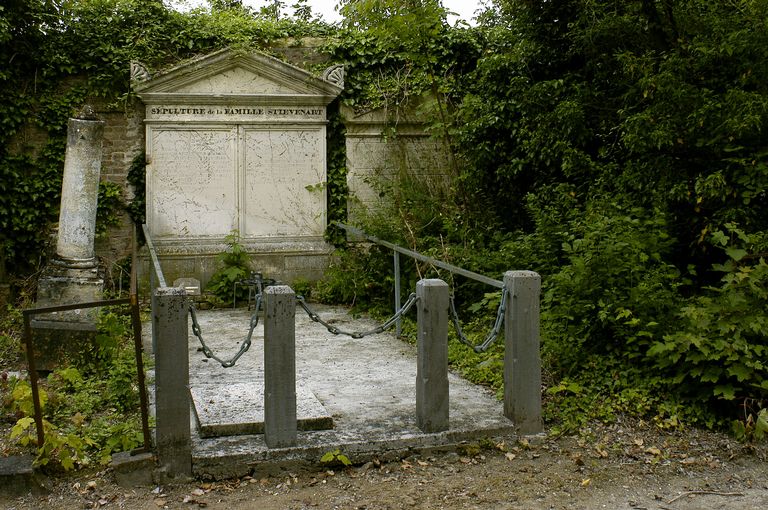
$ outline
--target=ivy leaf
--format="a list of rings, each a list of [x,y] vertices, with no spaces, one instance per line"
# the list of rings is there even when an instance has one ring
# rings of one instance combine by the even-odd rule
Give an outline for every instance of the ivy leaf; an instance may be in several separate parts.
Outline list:
[[[735,388],[731,385],[717,385],[714,390],[714,396],[722,396],[723,399],[727,400],[731,400],[735,399]]]
[[[338,453],[339,453],[339,450],[334,450],[336,451],[331,451],[327,452],[321,457],[320,462],[324,463],[328,463],[333,461]]]
[[[740,383],[749,379],[753,376],[754,372],[753,370],[739,363],[740,364],[735,364],[728,368],[727,372],[731,376],[735,376]]]
[[[72,470],[74,467],[74,461],[72,457],[70,456],[63,456],[61,460],[61,466],[67,471]]]
[[[737,262],[744,258],[747,254],[746,250],[739,248],[730,247],[725,250],[727,255],[732,259]]]
[[[728,242],[728,237],[721,231],[717,231],[712,234],[712,241],[716,244],[720,244],[718,245],[725,246]]]
[[[763,439],[768,431],[768,409],[762,409],[759,413],[756,421],[754,435],[756,439],[761,440]]]
[[[10,438],[12,439],[20,436],[24,431],[28,430],[31,425],[34,421],[34,419],[30,417],[25,417],[18,420],[16,424],[13,427],[11,431]]]

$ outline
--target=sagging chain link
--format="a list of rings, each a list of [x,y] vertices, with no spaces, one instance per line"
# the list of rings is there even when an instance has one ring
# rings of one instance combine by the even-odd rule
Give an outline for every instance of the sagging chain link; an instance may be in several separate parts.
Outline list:
[[[506,287],[501,289],[502,295],[494,324],[483,342],[479,345],[475,345],[466,337],[461,328],[457,312],[455,307],[454,296],[450,296],[449,300],[452,319],[459,341],[464,344],[472,348],[476,353],[485,352],[495,341],[498,337],[503,323],[505,314],[508,294]]]
[[[203,338],[202,333],[196,314],[196,310],[193,303],[189,301],[189,310],[192,321],[192,329],[193,333],[198,339],[202,347],[202,351],[206,358],[215,360],[220,363],[223,368],[229,368],[235,365],[238,360],[251,346],[252,336],[254,331],[258,325],[259,321],[259,317],[262,301],[262,294],[256,295],[255,311],[250,320],[250,327],[246,338],[240,347],[239,351],[228,361],[224,360],[219,357],[208,347]]]
[[[362,332],[352,332],[343,330],[333,326],[324,320],[308,306],[304,297],[300,295],[296,297],[299,304],[308,315],[311,320],[324,326],[332,335],[345,335],[356,339],[360,339],[370,335],[382,333],[393,326],[400,318],[408,312],[419,299],[415,293],[411,293],[406,301],[396,313],[390,318],[379,326],[371,330]]]

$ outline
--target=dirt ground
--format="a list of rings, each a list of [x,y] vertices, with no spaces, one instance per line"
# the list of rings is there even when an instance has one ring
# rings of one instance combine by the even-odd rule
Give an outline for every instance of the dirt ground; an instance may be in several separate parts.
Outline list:
[[[266,478],[251,477],[214,482],[198,481],[176,486],[125,488],[115,485],[110,470],[51,477],[50,494],[9,499],[0,496],[0,509],[61,509],[96,508],[153,509],[323,509],[610,509],[659,510],[724,509],[768,509],[768,447],[742,444],[722,435],[698,431],[663,433],[643,423],[633,425],[593,426],[578,437],[542,438],[520,441],[502,437],[493,440],[459,445],[456,450],[424,453],[391,463],[372,462],[349,468],[284,473]]]

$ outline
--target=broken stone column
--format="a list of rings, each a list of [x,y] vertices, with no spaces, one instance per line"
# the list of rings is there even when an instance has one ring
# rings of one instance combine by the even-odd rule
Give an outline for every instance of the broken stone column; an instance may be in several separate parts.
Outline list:
[[[101,162],[104,122],[97,119],[90,107],[86,107],[77,118],[69,119],[62,189],[56,256],[58,265],[70,268],[94,268],[97,264],[94,252],[95,230]]]
[[[101,300],[104,284],[103,273],[98,266],[94,250],[95,230],[104,125],[95,115],[90,107],[86,105],[77,117],[69,119],[63,178],[56,254],[53,262],[44,271],[38,283],[37,307],[53,306]],[[96,329],[97,308],[40,314],[32,323],[35,333],[35,349],[38,359],[38,369],[50,370],[54,361],[67,352],[82,351],[88,344]]]

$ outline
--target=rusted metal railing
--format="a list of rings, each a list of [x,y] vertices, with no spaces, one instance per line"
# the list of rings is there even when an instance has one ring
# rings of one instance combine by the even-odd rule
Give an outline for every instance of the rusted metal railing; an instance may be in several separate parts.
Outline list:
[[[137,382],[139,387],[143,440],[143,447],[132,452],[136,454],[151,450],[151,434],[149,428],[148,402],[143,363],[143,351],[141,335],[141,323],[137,287],[137,280],[136,269],[138,261],[137,254],[137,237],[134,229],[130,294],[129,298],[76,303],[63,305],[32,308],[23,310],[24,326],[24,337],[37,433],[38,447],[42,447],[45,441],[42,407],[40,399],[39,382],[35,358],[31,322],[34,317],[41,314],[113,306],[130,305],[137,371]]]

